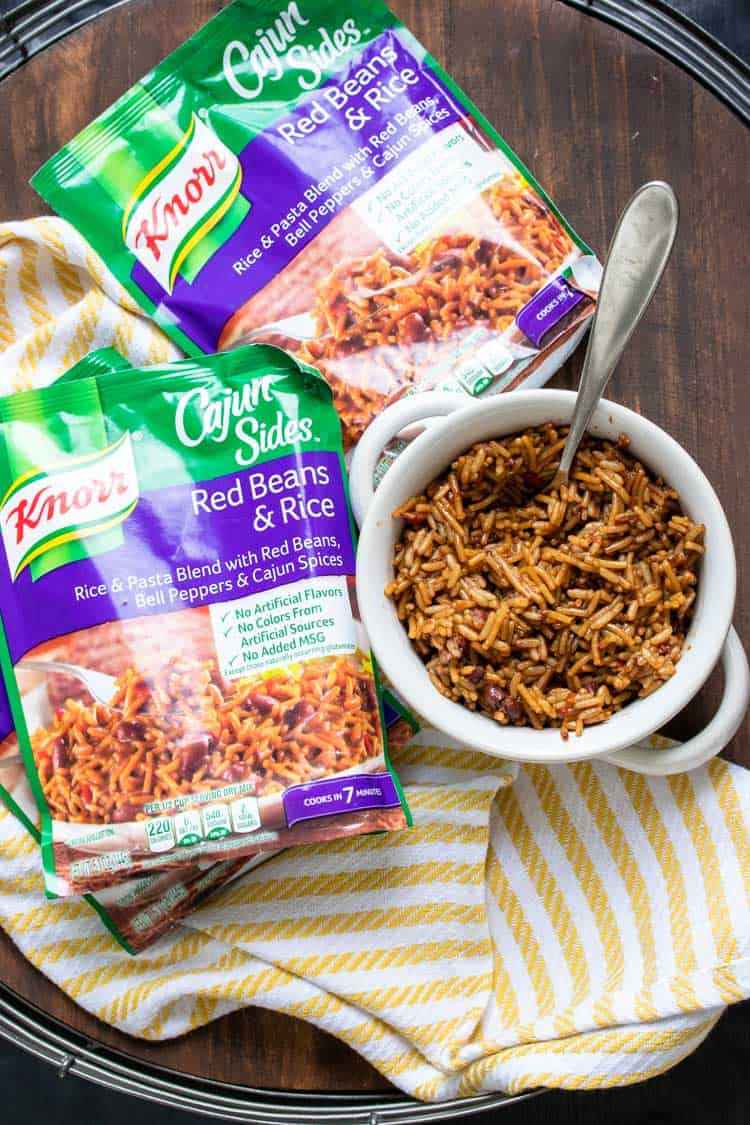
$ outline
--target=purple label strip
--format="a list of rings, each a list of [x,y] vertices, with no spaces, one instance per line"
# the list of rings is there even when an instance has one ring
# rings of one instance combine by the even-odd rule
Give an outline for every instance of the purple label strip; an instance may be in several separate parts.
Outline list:
[[[536,347],[541,347],[541,338],[557,324],[577,305],[584,299],[584,294],[574,288],[563,278],[559,277],[552,280],[536,293],[534,297],[520,310],[516,317],[516,324]]]
[[[350,812],[378,808],[388,808],[400,806],[400,800],[392,777],[388,774],[361,774],[328,778],[292,787],[283,794],[283,805],[287,823],[289,828],[303,821]]]
[[[12,592],[6,559],[0,559],[0,602],[7,639],[13,661],[45,640],[107,621],[172,612],[256,594],[311,577],[355,574],[355,561],[346,500],[338,453],[326,451],[292,454],[209,481],[184,483],[143,493],[132,515],[122,524],[124,541],[118,549],[60,567],[33,583],[29,569],[22,572]],[[304,491],[305,512],[295,503],[287,516],[267,525],[257,518],[257,504],[281,503],[280,496],[267,492],[254,499],[252,481],[260,482],[304,465],[327,469],[327,485],[307,484]],[[218,511],[197,510],[192,494],[204,487],[212,494],[233,492],[236,503]],[[323,519],[309,516],[310,501],[324,498],[332,502],[332,515]],[[337,545],[322,549],[309,546],[315,535]]]

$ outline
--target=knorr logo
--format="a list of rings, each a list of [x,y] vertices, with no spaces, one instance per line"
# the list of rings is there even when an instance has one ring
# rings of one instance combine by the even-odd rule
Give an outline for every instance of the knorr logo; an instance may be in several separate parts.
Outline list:
[[[178,272],[193,249],[225,216],[239,192],[242,170],[236,157],[207,126],[193,116],[190,125],[178,143],[144,178],[136,189],[123,215],[122,232],[126,245],[166,291],[172,293]]]
[[[11,574],[14,582],[27,565],[56,549],[108,531],[124,521],[132,512],[138,500],[139,490],[130,437],[128,433],[115,444],[102,451],[72,459],[59,468],[48,471],[33,469],[19,477],[8,490],[0,504],[0,527]],[[60,559],[59,565],[80,555]]]

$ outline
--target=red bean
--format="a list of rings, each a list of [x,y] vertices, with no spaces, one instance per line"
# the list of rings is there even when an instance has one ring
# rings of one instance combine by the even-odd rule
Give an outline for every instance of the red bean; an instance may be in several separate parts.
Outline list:
[[[493,714],[500,709],[504,699],[505,694],[501,688],[495,683],[488,683],[484,688],[482,695],[482,702],[484,707]]]
[[[501,705],[501,709],[509,720],[510,722],[515,723],[519,722],[523,716],[523,710],[521,704],[512,696],[508,695]]]
[[[67,745],[61,736],[55,739],[52,751],[52,761],[53,771],[67,768],[69,764],[69,757]]]
[[[141,720],[122,720],[117,727],[115,733],[118,740],[125,742],[142,740],[146,734],[146,726]]]
[[[489,264],[496,252],[496,245],[488,239],[481,239],[474,253],[476,261],[483,264]]]
[[[406,343],[420,343],[430,338],[431,332],[420,313],[416,312],[411,312],[404,318],[403,327],[403,338]]]
[[[272,711],[277,701],[273,697],[260,692],[251,692],[248,697],[249,702],[259,711],[261,715],[267,715]]]
[[[302,699],[287,709],[284,715],[284,721],[286,726],[291,728],[297,725],[302,721],[311,717],[315,712],[316,708],[310,701]]]
[[[378,705],[375,687],[373,682],[369,677],[359,683],[359,691],[367,710],[371,712],[377,711]]]
[[[347,356],[355,353],[363,349],[364,345],[364,339],[360,333],[354,333],[351,337],[340,342],[338,346],[338,352],[340,356]]]
[[[138,810],[136,806],[128,802],[126,802],[118,808],[113,811],[111,815],[111,821],[114,823],[124,823],[134,821],[136,817]]]
[[[214,746],[214,741],[210,735],[200,735],[181,747],[182,755],[180,773],[182,778],[189,780],[202,768],[206,766],[210,753]]]
[[[437,273],[444,269],[448,269],[458,272],[461,268],[463,264],[463,259],[460,253],[454,252],[447,252],[434,259],[429,267],[429,273]]]

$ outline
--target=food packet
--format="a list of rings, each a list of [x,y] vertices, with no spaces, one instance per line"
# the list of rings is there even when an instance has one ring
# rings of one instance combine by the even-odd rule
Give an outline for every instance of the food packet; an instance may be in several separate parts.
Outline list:
[[[98,876],[96,895],[86,894],[86,900],[121,946],[132,955],[145,950],[193,910],[214,891],[256,866],[268,856],[263,854],[248,860],[227,861],[219,864],[193,864],[166,873],[156,872],[138,879],[124,880],[121,874]],[[22,762],[7,695],[0,682],[0,800],[39,844],[39,815]],[[59,381],[91,377],[131,367],[128,362],[113,348],[104,348],[89,354],[61,377]],[[53,673],[46,681],[50,706],[55,695],[62,702],[66,683],[73,698],[86,698],[81,683]],[[95,653],[89,648],[89,662],[100,668],[102,660],[112,659],[112,652],[99,651]]]
[[[38,192],[85,236],[135,299],[188,354],[212,353],[259,339],[281,344],[320,371],[332,387],[348,449],[386,403],[405,392],[438,387],[478,394],[543,382],[559,366],[593,312],[599,265],[518,157],[436,62],[380,0],[352,0],[344,10],[333,0],[235,0],[47,162],[31,180]]]
[[[0,400],[0,526],[6,559],[0,580],[3,673],[40,818],[46,887],[51,894],[82,893],[104,874],[140,875],[200,862],[234,860],[293,844],[403,827],[411,821],[397,780],[389,767],[373,664],[354,598],[354,532],[346,491],[340,428],[328,387],[315,370],[274,347],[259,345],[204,359],[74,380]],[[103,670],[107,645],[120,654],[119,674],[97,681],[83,675],[89,699],[75,698],[63,677]],[[59,697],[51,700],[49,679],[63,674]]]
[[[264,861],[268,856],[263,854],[244,860],[230,860],[219,863],[192,864],[165,872],[158,872],[134,879],[122,880],[113,885],[103,885],[94,893],[86,893],[83,898],[99,916],[104,926],[127,952],[134,955],[148,948],[195,909],[211,894]],[[38,812],[24,768],[18,761],[19,747],[6,694],[0,686],[0,799],[38,844],[41,840]]]
[[[83,897],[118,943],[132,956],[145,951],[213,894],[271,857],[275,853],[263,852],[247,859],[224,861],[220,863],[194,863],[164,872],[158,871],[138,878],[124,879],[116,874],[112,883],[103,874],[96,894],[87,893]],[[0,800],[39,845],[41,839],[38,811],[20,755],[7,695],[0,683]],[[383,694],[383,709],[387,730],[389,749],[394,750],[408,742],[418,729],[416,721],[386,689]]]

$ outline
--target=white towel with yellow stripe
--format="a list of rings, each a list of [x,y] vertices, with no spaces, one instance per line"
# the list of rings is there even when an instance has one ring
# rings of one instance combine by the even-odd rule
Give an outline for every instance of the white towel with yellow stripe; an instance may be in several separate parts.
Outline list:
[[[28,958],[87,1010],[128,1033],[154,1040],[180,1035],[238,1007],[256,1004],[308,1019],[349,1043],[402,1090],[429,1101],[499,1089],[513,1093],[541,1085],[583,1089],[625,1084],[663,1072],[693,1051],[729,1004],[750,994],[750,773],[719,761],[689,775],[651,780],[604,765],[516,768],[463,750],[425,730],[394,757],[416,820],[410,831],[289,850],[218,894],[148,953],[131,959],[116,945],[84,902],[45,902],[36,845],[9,813],[0,814],[0,924]],[[94,346],[114,345],[134,363],[164,358],[173,351],[66,225],[51,219],[0,227],[0,340],[4,390],[49,382]]]

